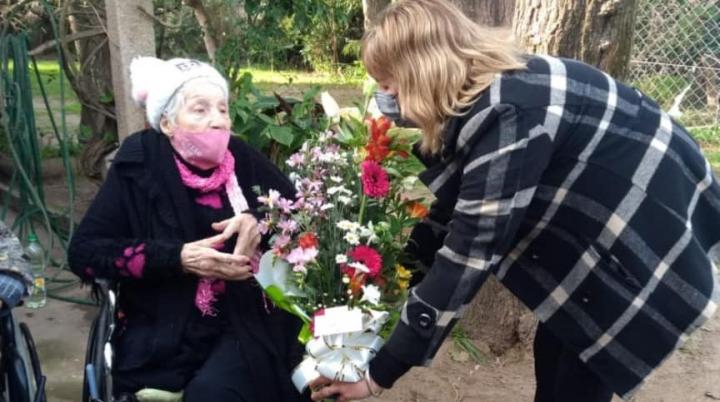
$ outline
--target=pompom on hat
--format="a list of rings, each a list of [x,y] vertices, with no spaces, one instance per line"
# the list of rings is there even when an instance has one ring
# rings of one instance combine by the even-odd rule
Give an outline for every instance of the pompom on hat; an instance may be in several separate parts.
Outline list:
[[[228,95],[228,85],[226,80],[215,68],[208,64],[194,59],[176,58],[167,61],[152,57],[135,57],[130,64],[130,75],[132,90],[131,95],[136,104],[145,108],[148,123],[155,129],[160,131],[160,119],[171,101],[187,82],[196,79],[202,78],[222,88],[226,96]]]

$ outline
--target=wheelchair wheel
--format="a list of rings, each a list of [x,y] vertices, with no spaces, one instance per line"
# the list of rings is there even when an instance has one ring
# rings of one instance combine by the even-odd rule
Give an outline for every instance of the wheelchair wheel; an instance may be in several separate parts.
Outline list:
[[[18,345],[21,350],[26,351],[26,365],[30,364],[26,369],[30,383],[35,385],[33,398],[31,399],[35,402],[46,402],[45,387],[45,378],[42,372],[40,362],[32,335],[26,323],[22,322],[19,325],[20,333],[22,337],[22,345]]]
[[[93,377],[93,382],[97,385],[100,397],[109,402],[110,390],[106,390],[104,378],[106,374],[105,362],[103,354],[107,324],[107,316],[104,310],[104,306],[101,306],[98,316],[94,319],[88,337],[85,361],[85,368],[89,364],[93,365],[95,371]],[[90,380],[88,377],[89,373],[85,371],[83,383],[82,402],[92,402],[89,385]]]
[[[1,357],[3,382],[5,386],[4,390],[10,402],[45,402],[46,398],[44,391],[45,379],[41,372],[40,365],[33,339],[28,328],[25,324],[18,325],[9,310],[3,310],[0,319],[0,326],[2,337],[1,347],[2,351]]]

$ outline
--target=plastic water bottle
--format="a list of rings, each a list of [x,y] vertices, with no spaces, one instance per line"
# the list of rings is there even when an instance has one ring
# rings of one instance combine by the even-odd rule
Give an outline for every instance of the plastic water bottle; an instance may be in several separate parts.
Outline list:
[[[46,267],[44,251],[39,243],[36,235],[31,233],[28,237],[26,252],[30,260],[30,267],[33,280],[33,285],[29,292],[29,296],[26,300],[25,305],[26,307],[35,309],[40,308],[46,305],[45,267]]]

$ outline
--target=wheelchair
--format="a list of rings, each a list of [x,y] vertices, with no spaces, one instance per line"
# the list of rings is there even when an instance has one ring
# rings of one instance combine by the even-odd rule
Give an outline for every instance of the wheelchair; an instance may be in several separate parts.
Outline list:
[[[99,311],[92,324],[89,332],[85,358],[85,368],[83,384],[82,402],[116,402],[112,394],[112,352],[111,340],[115,325],[115,312],[116,294],[107,281],[97,280],[94,285],[94,290],[99,301]]]
[[[93,285],[96,299],[99,303],[98,313],[91,326],[86,347],[85,368],[83,384],[82,402],[147,402],[177,400],[182,399],[182,394],[175,393],[158,390],[141,390],[135,395],[125,395],[116,396],[113,392],[113,377],[112,379],[114,353],[111,341],[116,327],[116,314],[117,292],[108,281],[97,279]]]
[[[46,379],[42,372],[34,342],[29,329],[25,323],[18,323],[13,316],[11,309],[4,305],[0,311],[0,350],[2,354],[0,358],[0,371],[3,379],[0,383],[0,402],[46,402],[45,385]]]

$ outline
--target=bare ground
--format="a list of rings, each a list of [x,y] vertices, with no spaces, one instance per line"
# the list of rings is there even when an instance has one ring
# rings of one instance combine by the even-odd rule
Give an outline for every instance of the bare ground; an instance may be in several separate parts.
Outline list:
[[[414,368],[390,390],[383,394],[379,400],[417,402],[423,401],[508,402],[532,402],[534,391],[534,381],[532,352],[525,348],[512,350],[503,356],[479,365],[469,362],[458,362],[458,353],[454,351],[455,346],[447,340],[430,368]],[[685,345],[671,356],[649,379],[632,400],[638,402],[709,402],[720,400],[720,316],[716,315],[709,323],[695,333]],[[616,397],[613,402],[622,401]]]

